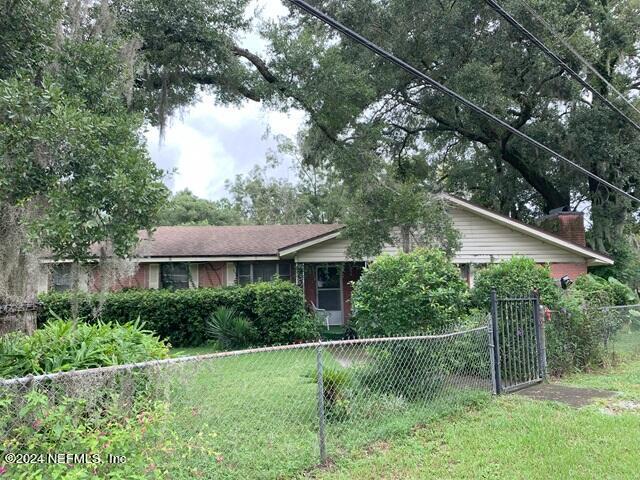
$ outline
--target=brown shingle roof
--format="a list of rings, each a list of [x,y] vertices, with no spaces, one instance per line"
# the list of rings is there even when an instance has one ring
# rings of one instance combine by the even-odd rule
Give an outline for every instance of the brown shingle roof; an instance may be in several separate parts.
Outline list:
[[[153,233],[151,241],[145,241],[148,237],[145,231],[140,231],[140,237],[143,241],[138,249],[137,256],[144,257],[213,257],[277,255],[279,249],[316,238],[340,229],[342,225],[332,224],[303,224],[301,225],[257,225],[235,226],[168,226],[160,227]]]

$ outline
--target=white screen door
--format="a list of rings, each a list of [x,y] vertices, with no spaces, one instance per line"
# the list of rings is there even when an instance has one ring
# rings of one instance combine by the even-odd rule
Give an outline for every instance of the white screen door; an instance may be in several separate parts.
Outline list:
[[[341,272],[336,266],[318,266],[316,271],[317,297],[317,307],[327,312],[330,325],[343,325],[342,297],[341,278]]]

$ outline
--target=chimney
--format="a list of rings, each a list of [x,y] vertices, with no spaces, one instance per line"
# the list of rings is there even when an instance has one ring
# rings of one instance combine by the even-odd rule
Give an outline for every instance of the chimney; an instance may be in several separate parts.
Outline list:
[[[563,239],[581,246],[586,246],[585,230],[584,225],[584,216],[582,212],[568,211],[562,211],[565,209],[555,209],[550,212],[550,214],[538,219],[538,225],[543,229]]]

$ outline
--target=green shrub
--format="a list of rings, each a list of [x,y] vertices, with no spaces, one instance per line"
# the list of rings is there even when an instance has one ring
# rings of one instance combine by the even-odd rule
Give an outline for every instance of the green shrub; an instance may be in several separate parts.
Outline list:
[[[287,281],[273,281],[253,284],[243,287],[247,294],[245,300],[251,309],[249,317],[253,322],[257,329],[261,339],[268,344],[281,344],[309,340],[318,338],[318,324],[313,316],[306,312],[304,295],[302,289]]]
[[[594,306],[607,306],[614,305],[618,306],[637,303],[638,298],[630,288],[612,277],[608,279],[589,274],[585,274],[576,278],[575,282],[571,285],[570,290],[575,294],[580,296]]]
[[[561,375],[603,366],[608,361],[605,340],[622,326],[612,324],[606,314],[600,308],[594,307],[585,301],[582,295],[569,291],[561,299],[557,310],[552,313],[551,320],[545,324],[545,331],[547,359],[550,373],[554,375]]]
[[[410,344],[382,345],[369,348],[369,363],[359,371],[357,377],[360,385],[372,392],[388,395],[392,395],[410,401],[431,399],[441,390],[446,372],[443,364],[447,362],[446,358],[429,344],[423,343]]]
[[[0,449],[5,452],[18,452],[26,454],[35,454],[67,452],[75,454],[86,453],[96,460],[99,454],[100,463],[58,463],[8,464],[4,466],[6,478],[25,479],[64,479],[71,480],[107,478],[118,479],[137,479],[150,478],[145,472],[162,457],[163,452],[175,449],[185,451],[189,448],[198,448],[197,438],[184,439],[169,429],[179,421],[166,403],[138,396],[138,403],[125,412],[116,407],[117,401],[110,402],[110,409],[102,410],[98,416],[84,399],[73,396],[64,397],[48,395],[34,388],[25,393],[3,394],[2,402],[16,401],[15,415],[4,415],[0,420],[0,428],[4,434],[0,444]],[[107,460],[109,455],[127,458],[125,463],[111,463]]]
[[[182,347],[203,345],[207,340],[206,324],[212,313],[220,307],[234,308],[239,314],[243,315],[256,327],[260,341],[266,344],[288,343],[316,338],[318,329],[315,320],[306,313],[303,293],[300,288],[290,282],[282,281],[273,281],[242,286],[178,290],[134,290],[103,294],[83,294],[77,295],[79,317],[90,323],[100,319],[113,322],[124,323],[140,318],[144,320],[147,327],[161,337],[168,339],[173,346]],[[45,323],[54,314],[64,317],[71,317],[71,295],[64,293],[52,293],[39,296],[44,305],[38,323]]]
[[[99,322],[93,325],[57,319],[49,322],[29,336],[16,332],[0,339],[0,378],[18,377],[30,374],[39,374],[132,363],[168,357],[168,348],[166,344],[144,329],[139,321],[118,325]]]
[[[378,335],[394,335],[438,330],[444,327],[461,321],[467,311],[469,295],[466,283],[461,279],[459,269],[447,259],[443,252],[437,250],[419,249],[411,253],[395,255],[383,255],[364,270],[359,280],[355,283],[352,296],[352,303],[356,312],[352,322],[359,335],[363,336]]]
[[[254,343],[257,339],[257,332],[255,328],[246,317],[238,314],[234,308],[223,307],[219,307],[210,317],[207,324],[207,333],[210,339],[217,341],[222,348],[229,350],[246,348]]]
[[[551,276],[549,266],[540,266],[532,259],[524,257],[513,257],[512,259],[489,265],[476,273],[474,287],[472,291],[472,297],[474,305],[489,310],[491,290],[495,286],[498,298],[521,297],[528,297],[535,288],[540,292],[541,303],[552,307],[557,305],[560,297],[561,291]]]
[[[350,413],[350,394],[349,390],[352,380],[351,372],[346,369],[338,367],[325,366],[323,370],[323,394],[325,413],[329,418],[340,419],[346,419]],[[317,370],[314,370],[311,378],[313,383],[317,385],[318,379]]]

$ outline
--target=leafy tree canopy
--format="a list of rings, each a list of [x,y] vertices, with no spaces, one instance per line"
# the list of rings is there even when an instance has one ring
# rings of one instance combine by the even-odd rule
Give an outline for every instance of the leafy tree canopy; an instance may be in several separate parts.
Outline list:
[[[226,198],[218,201],[213,201],[200,198],[194,195],[190,190],[186,189],[173,195],[162,209],[159,218],[159,225],[235,225],[243,223],[243,218],[240,213]]]
[[[127,88],[131,75],[131,65],[127,57],[128,39],[111,34],[98,5],[81,2],[33,1],[5,3],[0,21],[0,230],[11,233],[11,239],[0,251],[3,270],[0,286],[0,297],[29,296],[28,287],[16,279],[33,279],[32,273],[27,271],[36,260],[27,253],[29,249],[46,249],[54,255],[79,261],[88,258],[90,244],[107,241],[118,256],[126,256],[138,240],[137,229],[150,229],[154,226],[158,209],[165,196],[161,172],[149,159],[140,134],[144,118],[129,109],[127,103]]]
[[[637,225],[633,205],[431,89],[423,83],[291,7],[289,15],[260,25],[260,32],[270,47],[260,56],[239,45],[240,36],[253,28],[244,12],[248,2],[189,0],[121,0],[117,25],[121,32],[140,38],[139,56],[144,67],[138,70],[135,84],[137,103],[159,122],[168,110],[193,101],[202,87],[227,103],[249,98],[280,109],[302,108],[309,114],[303,149],[305,162],[331,167],[345,183],[350,199],[361,199],[352,210],[357,213],[386,195],[377,188],[400,191],[394,200],[400,210],[414,210],[404,191],[428,192],[443,188],[526,222],[556,207],[589,209],[593,222],[588,240],[595,249],[616,254],[633,248],[626,225]],[[316,0],[313,4],[523,131],[636,196],[640,174],[640,140],[635,130],[589,95],[528,40],[483,3],[467,1],[416,2],[409,0],[372,1]],[[636,103],[640,86],[640,20],[638,0],[533,0],[529,3],[607,79],[631,101]],[[613,102],[618,102],[608,86],[584,67],[533,17],[520,0],[503,0],[503,6]],[[414,234],[422,229],[414,217],[406,228]]]

